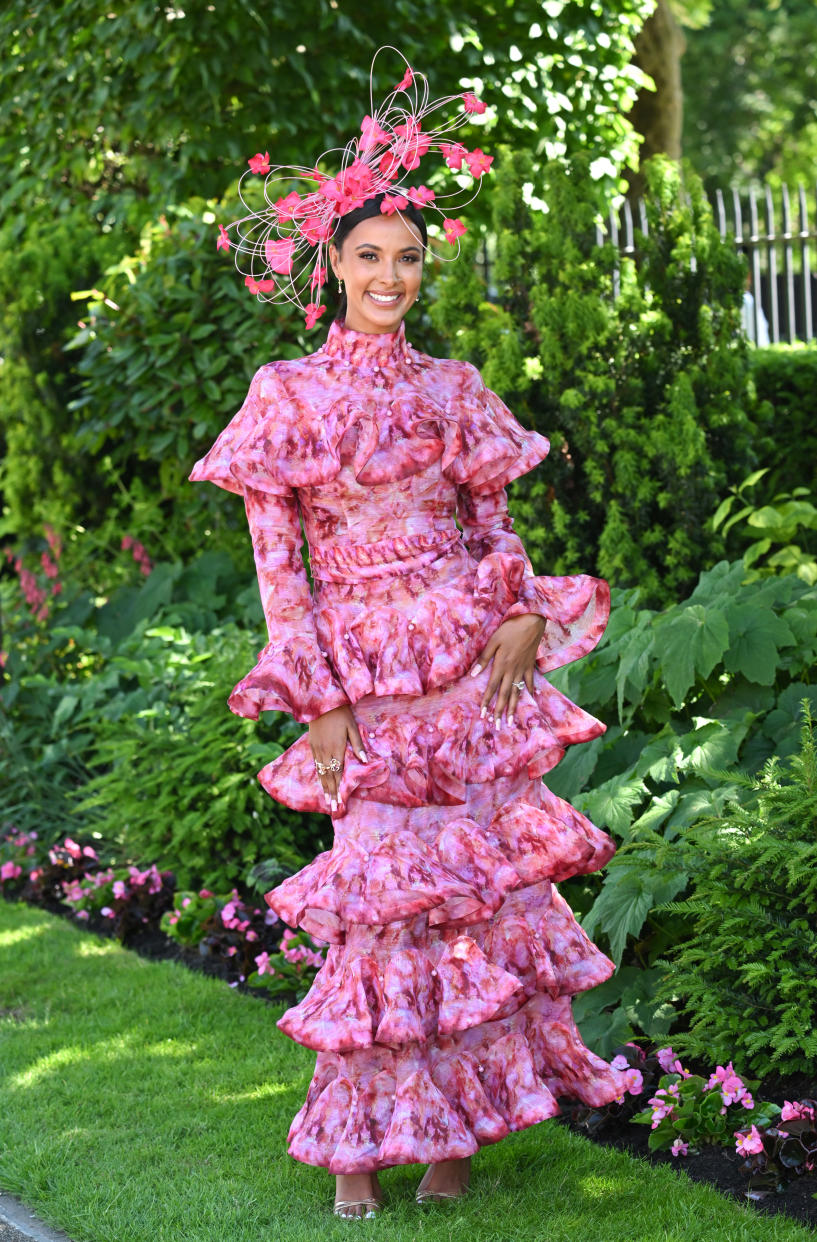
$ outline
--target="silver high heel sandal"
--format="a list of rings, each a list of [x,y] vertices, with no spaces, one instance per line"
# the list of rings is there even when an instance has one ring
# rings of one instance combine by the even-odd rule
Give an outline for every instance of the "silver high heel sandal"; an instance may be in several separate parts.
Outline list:
[[[358,1200],[348,1201],[336,1201],[333,1208],[333,1214],[343,1219],[371,1219],[376,1217],[382,1207],[382,1201],[370,1196]],[[346,1210],[354,1207],[367,1207],[367,1211],[361,1215],[348,1215]]]
[[[465,1182],[458,1191],[432,1191],[425,1189],[426,1181],[431,1176],[433,1165],[427,1169],[415,1194],[416,1202],[421,1205],[426,1203],[460,1198],[469,1191],[469,1180]]]

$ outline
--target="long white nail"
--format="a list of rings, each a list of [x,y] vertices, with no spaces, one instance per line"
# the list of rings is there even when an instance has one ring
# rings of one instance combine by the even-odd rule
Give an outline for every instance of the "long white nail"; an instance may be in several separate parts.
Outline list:
[[[334,796],[331,800],[331,806],[333,811],[337,811],[337,802]]]
[[[482,667],[479,663],[472,668],[471,673],[471,677],[477,677],[482,670]]]
[[[483,705],[481,709],[481,713],[480,714],[482,719],[484,719],[487,713],[487,708]]]
[[[368,762],[367,755],[363,749],[358,752],[360,759],[364,762]]]

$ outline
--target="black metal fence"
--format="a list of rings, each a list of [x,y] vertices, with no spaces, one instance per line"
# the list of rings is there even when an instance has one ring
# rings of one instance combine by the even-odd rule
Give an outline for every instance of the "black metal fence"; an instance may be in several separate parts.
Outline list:
[[[770,186],[761,191],[717,190],[711,202],[714,218],[722,238],[730,237],[748,259],[749,273],[744,300],[744,327],[749,338],[759,344],[817,340],[817,186],[810,201],[806,188],[799,183],[794,191],[784,185],[778,190],[777,202]],[[596,242],[611,241],[618,246],[623,254],[637,255],[637,233],[649,233],[644,200],[637,200],[634,209],[626,199],[620,208],[611,207],[606,222],[596,228]]]

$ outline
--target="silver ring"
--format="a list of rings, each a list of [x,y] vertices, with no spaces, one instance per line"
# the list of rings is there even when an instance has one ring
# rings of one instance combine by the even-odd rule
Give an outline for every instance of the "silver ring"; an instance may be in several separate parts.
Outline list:
[[[314,758],[314,765],[319,775],[322,775],[329,771],[339,771],[341,767],[341,761],[336,757],[332,757],[328,764],[324,764]]]
[[[521,681],[512,683],[512,685],[520,691],[524,689],[526,684],[524,680],[519,680]]]

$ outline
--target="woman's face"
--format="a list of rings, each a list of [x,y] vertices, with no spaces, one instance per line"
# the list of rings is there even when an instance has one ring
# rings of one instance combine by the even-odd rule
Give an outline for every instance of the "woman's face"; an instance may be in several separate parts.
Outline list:
[[[329,257],[334,275],[344,282],[347,299],[345,326],[355,331],[379,334],[397,331],[405,315],[418,296],[422,277],[423,250],[420,231],[411,221],[395,214],[390,216],[383,215],[361,221],[345,236],[340,250],[332,243],[329,248]]]

